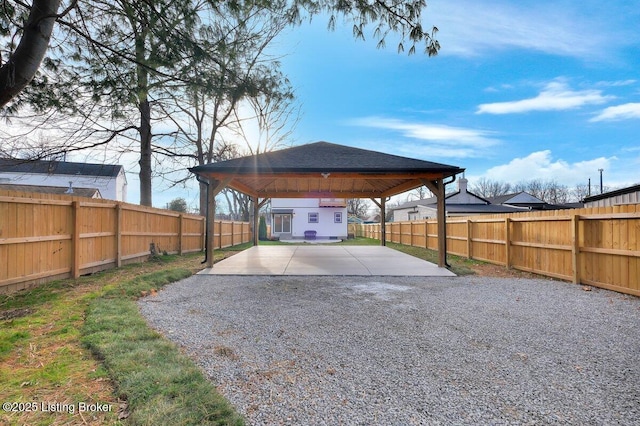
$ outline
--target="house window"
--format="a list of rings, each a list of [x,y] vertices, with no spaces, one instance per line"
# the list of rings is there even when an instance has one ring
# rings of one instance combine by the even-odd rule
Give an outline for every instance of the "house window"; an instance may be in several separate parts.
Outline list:
[[[334,223],[342,223],[342,212],[334,212]]]
[[[410,221],[417,220],[419,219],[418,214],[418,212],[409,212],[408,214],[408,218]]]
[[[308,223],[319,223],[319,214],[316,212],[312,213],[308,213]]]
[[[291,214],[273,214],[273,233],[291,233]]]

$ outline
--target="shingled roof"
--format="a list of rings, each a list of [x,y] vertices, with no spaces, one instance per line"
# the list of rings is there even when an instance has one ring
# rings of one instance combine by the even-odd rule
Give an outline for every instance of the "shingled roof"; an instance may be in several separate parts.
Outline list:
[[[32,160],[16,159],[0,158],[0,172],[25,173],[56,175],[75,175],[90,176],[117,177],[123,170],[123,166],[119,165],[100,164],[69,162],[41,160]]]
[[[190,170],[194,173],[207,178],[220,181],[227,180],[227,186],[250,195],[268,198],[279,197],[313,197],[360,198],[391,196],[423,185],[423,180],[435,180],[452,176],[465,170],[455,166],[404,157],[325,142],[317,142],[281,150],[194,167]]]
[[[199,166],[190,169],[193,173],[220,171],[231,172],[238,174],[268,172],[341,172],[348,171],[362,173],[397,172],[431,172],[435,171],[453,175],[464,170],[454,166],[415,159],[347,146],[322,141],[276,151]]]

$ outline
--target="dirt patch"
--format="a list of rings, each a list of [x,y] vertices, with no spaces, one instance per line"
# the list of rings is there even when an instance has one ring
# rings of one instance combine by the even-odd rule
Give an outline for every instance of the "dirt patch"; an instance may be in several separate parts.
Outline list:
[[[469,267],[474,271],[476,275],[489,277],[508,278],[515,278],[538,279],[542,278],[542,276],[535,274],[514,269],[508,269],[503,266],[486,263],[470,265]]]
[[[9,320],[23,317],[28,315],[32,313],[34,309],[26,308],[16,308],[18,309],[13,309],[1,312],[0,313],[0,321],[3,320]]]

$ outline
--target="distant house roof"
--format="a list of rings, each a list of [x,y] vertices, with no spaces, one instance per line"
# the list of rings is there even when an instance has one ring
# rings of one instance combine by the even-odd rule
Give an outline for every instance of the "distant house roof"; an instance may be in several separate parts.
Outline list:
[[[451,214],[470,213],[499,213],[520,212],[524,209],[541,210],[551,210],[577,207],[578,205],[555,205],[549,204],[526,192],[513,193],[494,197],[489,197],[485,199],[469,192],[464,189],[447,195],[445,202],[447,213]],[[411,201],[402,204],[392,210],[398,210],[414,208],[420,206],[430,208],[435,208],[437,201],[435,197],[424,199]],[[467,194],[481,202],[481,203],[456,202],[456,198],[461,194]]]
[[[622,195],[624,195],[640,191],[640,184],[612,191],[584,198],[585,203],[597,201]]]
[[[39,160],[32,160],[16,159],[0,158],[0,172],[26,173],[56,175],[75,175],[90,176],[117,177],[120,173],[124,171],[123,166],[119,165],[99,164],[70,162]]]
[[[0,189],[12,191],[29,192],[52,194],[60,194],[92,198],[102,198],[99,190],[95,188],[78,188],[74,187],[72,188],[73,192],[69,192],[69,187],[50,186],[30,185],[6,184],[0,184]]]

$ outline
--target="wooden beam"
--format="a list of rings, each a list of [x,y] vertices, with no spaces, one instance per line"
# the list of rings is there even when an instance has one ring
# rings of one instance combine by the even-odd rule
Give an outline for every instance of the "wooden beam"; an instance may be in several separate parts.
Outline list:
[[[236,190],[245,194],[251,197],[253,197],[257,196],[257,192],[256,189],[255,189],[250,186],[238,181],[238,180],[233,179],[235,180],[230,181],[227,186],[232,189]]]
[[[423,186],[422,182],[419,178],[415,180],[412,180],[393,187],[387,190],[382,193],[383,196],[388,197],[417,188]]]
[[[261,208],[271,199],[267,198],[264,198],[259,204],[259,208]]]
[[[381,225],[381,246],[386,246],[386,199],[387,198],[383,197],[380,199],[381,219],[380,217]]]
[[[253,231],[254,229],[253,238],[253,245],[258,247],[259,241],[259,212],[260,206],[257,195],[256,197],[252,197],[252,202],[254,211],[253,216]]]

